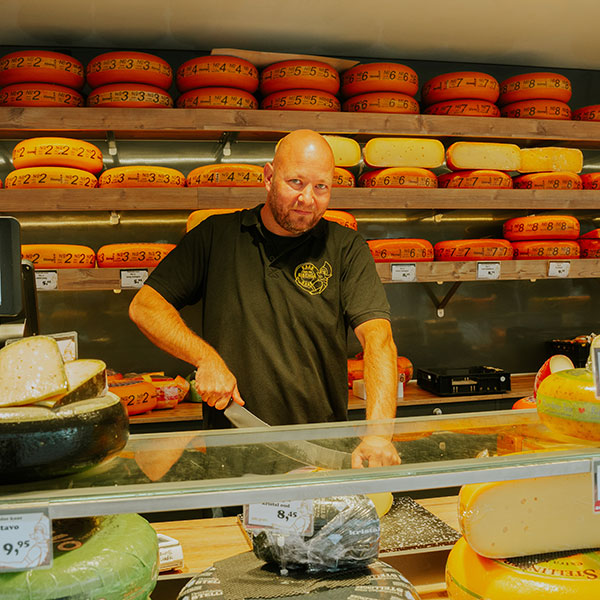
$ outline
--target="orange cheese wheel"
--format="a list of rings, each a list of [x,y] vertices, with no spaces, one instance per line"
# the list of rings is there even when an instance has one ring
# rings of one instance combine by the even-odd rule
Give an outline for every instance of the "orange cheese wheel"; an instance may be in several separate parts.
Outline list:
[[[233,109],[252,110],[258,108],[258,103],[255,97],[250,93],[240,89],[221,87],[208,87],[190,90],[181,95],[177,100],[177,108],[212,109]]]
[[[433,104],[427,107],[423,111],[424,114],[438,115],[461,116],[496,117],[500,117],[500,109],[494,104],[485,100],[465,99],[457,99]]]
[[[133,51],[116,51],[101,54],[93,58],[88,64],[86,70],[86,78],[89,85],[93,88],[115,83],[143,83],[166,90],[171,86],[173,76],[172,69],[168,62],[161,58],[149,53]]]
[[[367,243],[374,258],[375,262],[422,262],[433,261],[434,257],[433,245],[428,240],[422,239],[413,239],[405,238],[403,239],[384,239],[368,240]]]
[[[529,173],[513,177],[513,186],[517,189],[555,189],[559,190],[582,189],[582,180],[580,176],[575,173],[562,171],[555,172]]]
[[[66,167],[42,166],[44,167],[30,167],[13,170],[5,179],[5,188],[95,188],[97,185],[97,178],[92,174],[84,170]]]
[[[162,375],[150,374],[141,376],[143,379],[150,382],[155,387],[157,400],[156,409],[159,410],[173,408],[183,400],[189,391],[190,386],[189,382],[179,375],[175,378],[166,377]]]
[[[402,93],[396,92],[383,91],[366,93],[351,97],[344,102],[341,109],[346,112],[366,112],[385,113],[408,114],[419,114],[419,105],[416,100],[410,96]]]
[[[568,239],[575,239],[579,237],[580,227],[579,221],[576,218],[569,215],[531,215],[533,216],[517,217],[506,221],[503,226],[503,234],[505,238],[512,241],[529,240],[545,240]]]
[[[325,219],[337,223],[345,227],[352,229],[356,231],[358,227],[356,219],[352,214],[344,211],[336,210],[326,210],[322,217]]]
[[[388,62],[377,62],[357,65],[347,70],[342,74],[341,83],[341,94],[346,98],[366,93],[388,91],[414,96],[418,91],[418,75],[412,68],[398,63]]]
[[[285,90],[273,93],[265,97],[261,103],[261,108],[267,110],[289,110],[312,111],[340,111],[340,101],[333,95],[324,91],[309,89],[295,89],[291,90]]]
[[[600,104],[599,104],[582,107],[573,111],[572,112],[572,120],[592,121],[596,121],[600,120]]]
[[[473,169],[471,170],[459,170],[454,172],[442,174],[437,177],[438,183],[438,187],[443,188],[484,189],[504,189],[513,187],[512,179],[507,173],[498,170],[484,169]]]
[[[263,69],[260,76],[260,92],[265,96],[284,90],[305,89],[318,90],[337,95],[340,87],[340,78],[338,72],[327,63],[320,61],[301,59],[283,61],[272,64]]]
[[[183,63],[178,69],[176,75],[176,84],[179,91],[183,92],[204,87],[223,87],[241,89],[253,94],[258,89],[259,81],[258,69],[251,63],[244,59],[231,56],[219,55],[211,55],[191,59]]]
[[[200,223],[209,217],[214,215],[225,214],[236,212],[241,209],[233,208],[231,209],[200,209],[192,212],[188,217],[186,224],[186,232],[192,229]]]
[[[579,238],[578,242],[580,249],[580,258],[591,258],[596,259],[600,258],[600,239],[596,238],[597,239],[581,237],[583,238]]]
[[[513,256],[513,249],[511,245],[507,240],[497,239],[469,239],[465,240],[450,240],[438,242],[434,246],[434,252],[435,260],[440,261],[460,261],[511,260]]]
[[[93,144],[81,140],[58,137],[38,137],[21,141],[13,148],[12,157],[13,164],[16,169],[37,166],[56,166],[71,167],[88,171],[95,174],[101,171],[103,167],[103,156],[101,150]]]
[[[580,175],[581,180],[583,189],[591,189],[593,190],[600,189],[600,172],[591,172]]]
[[[0,105],[5,106],[28,107],[60,107],[71,106],[76,107],[84,105],[84,100],[82,95],[69,87],[46,83],[19,83],[3,87],[0,91]]]
[[[146,187],[185,187],[186,183],[185,175],[176,169],[157,166],[141,165],[134,166],[124,166],[107,169],[100,175],[98,185],[105,188],[123,188]]]
[[[17,83],[50,83],[75,89],[81,89],[84,84],[84,71],[83,66],[79,61],[68,55],[52,51],[38,50],[26,50],[9,53],[0,58],[0,87],[6,86]]]
[[[335,167],[333,183],[333,187],[355,187],[355,178],[353,174],[345,168],[339,167]]]
[[[512,242],[515,259],[527,259],[531,260],[540,259],[574,259],[579,258],[580,252],[580,248],[577,241],[563,240],[534,240],[532,241],[524,241]]]
[[[176,246],[174,244],[164,243],[117,243],[102,246],[97,253],[97,261],[98,267],[105,268],[137,268],[154,267]]]
[[[187,177],[187,187],[209,187],[213,186],[222,187],[262,187],[264,176],[263,167],[250,164],[228,163],[204,165],[192,170]]]
[[[500,83],[500,95],[497,102],[502,105],[527,100],[539,99],[556,100],[565,103],[570,100],[572,93],[572,87],[569,79],[562,75],[556,73],[542,72],[515,75]]]
[[[358,180],[358,187],[394,187],[417,188],[433,188],[437,187],[437,178],[432,171],[422,168],[400,167],[390,167],[366,172],[361,175]]]
[[[170,95],[163,89],[145,84],[139,83],[117,83],[103,86],[95,89],[88,95],[87,102],[87,106],[94,107],[115,107],[138,108],[168,108],[173,106],[173,101]]]
[[[154,409],[157,405],[157,394],[155,386],[151,382],[145,381],[141,378],[124,378],[115,381],[109,384],[109,391],[117,395],[120,399],[127,412],[128,415],[140,414]]]
[[[502,117],[515,118],[549,119],[556,120],[571,120],[571,108],[566,104],[558,100],[538,99],[533,99],[516,102],[503,106],[500,110]]]
[[[450,100],[465,99],[477,99],[495,103],[499,94],[499,83],[495,78],[485,73],[469,71],[463,71],[438,75],[425,83],[421,91],[422,101],[427,105]]]
[[[25,244],[21,246],[21,252],[22,258],[31,261],[36,269],[91,268],[95,266],[96,255],[93,249],[83,245],[67,244]]]

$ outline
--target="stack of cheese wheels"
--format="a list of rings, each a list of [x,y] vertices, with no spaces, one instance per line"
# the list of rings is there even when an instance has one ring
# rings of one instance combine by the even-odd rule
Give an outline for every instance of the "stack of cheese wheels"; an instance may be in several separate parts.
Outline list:
[[[177,108],[238,109],[258,109],[258,103],[254,95],[258,87],[259,81],[257,68],[247,60],[233,56],[221,55],[210,55],[191,59],[183,63],[176,72],[176,85],[181,94],[177,101]]]
[[[521,163],[518,171],[523,174],[513,178],[513,187],[523,189],[564,190],[582,189],[583,183],[579,174],[583,167],[583,155],[580,149],[573,148],[551,147],[544,147],[540,148],[533,148],[521,149]]]
[[[176,244],[164,243],[129,242],[131,243],[117,243],[104,245],[97,250],[97,265],[101,268],[151,268],[156,266],[175,246]]]
[[[501,107],[501,113],[502,117],[519,118],[551,119],[566,120],[571,119],[571,110],[567,103],[571,99],[572,89],[569,79],[559,73],[536,72],[517,75],[509,78],[501,82],[498,102]]]
[[[173,106],[172,98],[167,91],[172,82],[172,70],[169,64],[163,59],[157,56],[143,52],[131,51],[116,51],[101,54],[92,59],[86,69],[87,82],[92,89],[87,99],[87,105],[94,107],[168,108]]]
[[[340,111],[340,102],[336,96],[340,87],[340,78],[337,70],[327,63],[321,61],[305,59],[283,61],[271,64],[263,69],[260,76],[260,91],[262,95],[261,108],[269,110],[333,111]]]
[[[361,150],[360,146],[356,140],[342,136],[328,135],[324,135],[324,137],[329,144],[333,152],[335,168],[334,174],[333,187],[355,187],[355,177],[353,173],[347,169],[356,167],[360,163],[361,157]]]
[[[185,187],[186,183],[186,178],[184,174],[178,170],[172,168],[149,165],[132,165],[111,168],[106,170],[100,175],[98,183],[99,187],[103,188],[162,187]]]
[[[56,107],[83,106],[84,100],[80,92],[85,82],[83,65],[79,61],[68,55],[52,51],[38,50],[25,50],[9,53],[0,58],[0,105],[7,106],[34,107]]]
[[[425,83],[421,91],[422,102],[426,107],[423,112],[427,114],[442,115],[496,117],[500,116],[500,112],[495,103],[499,94],[499,85],[497,80],[489,74],[469,71],[442,74],[434,77]]]
[[[363,173],[359,178],[358,183],[359,187],[426,188],[437,188],[437,179],[435,175],[430,169],[442,166],[444,159],[444,145],[439,141],[434,139],[418,138],[371,138],[363,148],[363,157],[366,165],[375,169]]]
[[[419,103],[413,98],[418,91],[418,75],[412,68],[398,63],[388,62],[377,62],[357,65],[349,69],[342,74],[341,93],[345,100],[342,106],[342,111],[355,112],[374,112],[383,113],[414,114],[419,113]]]
[[[591,258],[596,259],[600,258],[600,229],[595,229],[584,234],[577,240],[580,248],[580,258]]]

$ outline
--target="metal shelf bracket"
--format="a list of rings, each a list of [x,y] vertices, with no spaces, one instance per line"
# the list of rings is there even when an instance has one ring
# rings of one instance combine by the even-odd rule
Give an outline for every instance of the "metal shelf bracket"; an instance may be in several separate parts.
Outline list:
[[[444,297],[440,300],[431,288],[430,284],[426,282],[421,282],[426,292],[436,309],[436,314],[438,318],[443,318],[445,315],[445,307],[458,290],[462,282],[458,281],[459,282],[454,282]]]

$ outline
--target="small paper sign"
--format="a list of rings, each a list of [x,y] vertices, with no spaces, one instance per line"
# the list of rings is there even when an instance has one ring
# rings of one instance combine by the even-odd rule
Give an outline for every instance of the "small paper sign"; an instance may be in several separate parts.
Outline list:
[[[594,490],[594,512],[600,512],[600,458],[595,458],[597,459],[592,459],[592,470]]]
[[[570,271],[570,267],[571,263],[567,261],[563,262],[550,261],[548,265],[548,277],[563,278],[568,277]]]
[[[414,282],[417,280],[416,273],[416,263],[392,263],[391,266],[391,280],[398,282]]]
[[[0,513],[0,572],[13,572],[51,566],[53,556],[51,538],[52,527],[47,511],[38,511],[34,512],[14,513]]]
[[[35,271],[35,275],[36,289],[42,291],[56,290],[58,287],[58,276],[57,271]]]
[[[499,279],[501,270],[500,262],[477,262],[477,271],[476,278],[484,280],[492,280]]]
[[[592,345],[591,357],[592,359],[592,370],[595,387],[595,393],[596,397],[600,399],[600,368],[599,370],[600,362],[600,347],[596,347]]]
[[[284,533],[293,533],[308,536],[312,535],[314,527],[313,504],[312,500],[304,500],[302,501],[278,502],[270,502],[247,505],[244,511],[245,526],[249,528],[272,529]]]
[[[148,277],[148,269],[136,269],[134,270],[121,270],[120,274],[121,276],[121,288],[126,289],[132,289],[141,288],[144,283]]]

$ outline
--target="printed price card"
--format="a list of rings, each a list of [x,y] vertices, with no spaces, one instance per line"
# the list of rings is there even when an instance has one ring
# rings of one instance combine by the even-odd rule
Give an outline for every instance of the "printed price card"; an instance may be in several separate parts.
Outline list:
[[[550,261],[548,265],[548,277],[563,278],[568,277],[570,271],[570,267],[571,263],[569,261],[561,262],[554,261]]]
[[[0,512],[0,572],[11,572],[27,570],[39,567],[50,567],[52,563],[52,533],[51,521],[47,511],[38,510],[34,512]]]
[[[131,270],[121,270],[120,274],[121,276],[121,288],[126,289],[132,289],[141,288],[144,283],[148,277],[148,269],[133,269]]]
[[[301,501],[279,502],[270,502],[247,505],[244,509],[244,519],[246,527],[251,528],[272,529],[284,533],[292,533],[309,536],[313,534],[314,525],[313,504],[312,500],[305,500]]]
[[[35,271],[35,277],[36,289],[44,291],[52,290],[56,290],[58,287],[58,276],[57,271],[50,271]]]
[[[477,262],[477,271],[476,278],[479,280],[492,280],[499,279],[501,270],[501,266],[500,262]]]
[[[391,280],[399,282],[414,282],[417,280],[416,273],[416,263],[392,263],[391,266]]]

